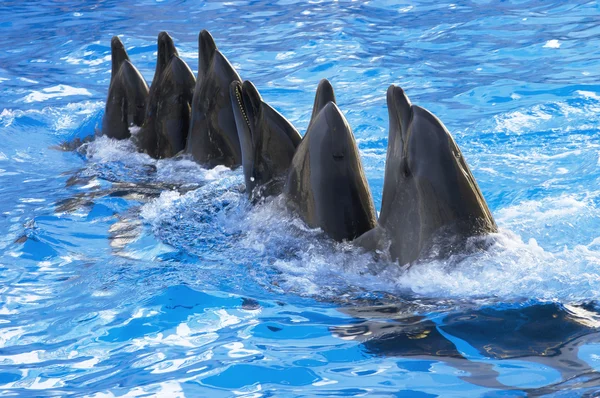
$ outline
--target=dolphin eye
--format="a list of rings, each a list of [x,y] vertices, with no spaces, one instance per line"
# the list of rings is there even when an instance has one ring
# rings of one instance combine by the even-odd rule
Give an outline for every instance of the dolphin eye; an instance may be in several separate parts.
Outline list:
[[[344,159],[344,153],[342,152],[334,152],[333,154],[332,152],[333,159],[336,161],[340,161]]]

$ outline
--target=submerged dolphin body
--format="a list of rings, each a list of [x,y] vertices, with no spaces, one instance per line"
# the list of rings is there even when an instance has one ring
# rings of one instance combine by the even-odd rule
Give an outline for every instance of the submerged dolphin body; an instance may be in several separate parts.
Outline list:
[[[389,115],[389,137],[380,217],[376,228],[357,239],[355,243],[366,248],[388,251],[391,259],[402,264],[413,262],[437,243],[437,238],[455,240],[475,235],[497,231],[497,227],[484,198],[460,150],[448,131],[439,119],[425,109],[411,104],[401,87],[391,85],[386,93]],[[450,245],[443,245],[441,255],[451,249]]]
[[[105,109],[105,113],[102,122],[102,133],[111,138],[120,139],[125,139],[130,137],[129,127],[142,126],[144,120],[149,91],[148,87],[142,76],[130,61],[123,44],[116,35],[111,42],[111,52],[112,64],[111,79]]]
[[[363,170],[354,136],[345,118],[335,103],[335,97],[330,83],[325,79],[320,82],[315,99],[312,117],[307,131],[294,156],[284,191],[291,205],[309,226],[321,229],[335,240],[352,240],[375,226],[376,220],[373,202]]]
[[[263,101],[256,87],[249,80],[242,83],[235,81],[230,85],[230,95],[242,152],[242,161],[247,193],[252,198],[258,198],[281,193],[295,152],[302,139],[300,135],[291,123],[273,108]]]
[[[172,39],[166,32],[161,32],[158,37],[158,46],[156,70],[150,90],[148,105],[143,126],[135,136],[135,141],[139,149],[147,153],[154,158],[164,158],[171,157],[184,149],[190,121],[191,111],[191,105],[195,83],[194,75],[185,62],[179,58]]]
[[[192,114],[186,146],[186,153],[190,154],[198,163],[210,167],[221,165],[232,167],[239,166],[242,161],[241,149],[230,97],[229,87],[233,81],[242,81],[233,67],[217,48],[213,38],[208,31],[204,30],[199,33],[199,52],[198,75],[192,101]]]

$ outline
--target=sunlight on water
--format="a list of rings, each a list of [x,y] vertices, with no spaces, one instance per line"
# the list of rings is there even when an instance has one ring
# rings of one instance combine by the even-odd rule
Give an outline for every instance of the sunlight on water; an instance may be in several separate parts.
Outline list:
[[[0,396],[120,396],[404,396],[591,395],[599,392],[600,280],[600,96],[598,6],[592,2],[470,2],[466,3],[396,2],[168,2],[47,4],[7,2],[0,5],[0,29],[7,47],[0,55],[0,176],[1,252],[0,259]],[[278,196],[254,205],[245,197],[243,171],[225,168],[203,169],[185,156],[158,161],[136,151],[133,143],[99,137],[72,151],[58,150],[62,144],[94,134],[101,124],[110,76],[110,37],[120,35],[132,60],[149,83],[155,71],[157,32],[167,29],[191,70],[197,70],[197,33],[209,28],[219,47],[245,79],[252,79],[264,98],[304,133],[310,118],[315,89],[321,77],[332,80],[339,105],[354,130],[377,209],[380,205],[388,135],[385,91],[391,82],[403,86],[412,102],[433,111],[451,131],[460,146],[500,227],[499,233],[470,239],[466,249],[444,259],[426,258],[408,268],[327,237],[320,230],[307,227]]]

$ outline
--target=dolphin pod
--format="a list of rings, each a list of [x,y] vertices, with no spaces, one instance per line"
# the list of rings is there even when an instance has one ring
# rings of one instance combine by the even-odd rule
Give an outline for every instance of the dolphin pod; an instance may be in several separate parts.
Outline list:
[[[233,168],[242,166],[248,196],[253,202],[271,196],[283,195],[289,208],[300,216],[310,227],[318,228],[336,241],[352,241],[356,246],[378,252],[401,265],[413,263],[431,252],[446,256],[469,237],[496,232],[497,227],[485,200],[458,146],[441,121],[426,109],[413,105],[400,87],[391,84],[388,90],[389,134],[381,209],[378,219],[352,130],[337,104],[333,86],[324,78],[317,87],[311,119],[303,138],[287,119],[264,101],[251,81],[243,81],[224,55],[219,51],[211,34],[204,29],[198,36],[198,71],[197,79],[179,55],[171,37],[165,32],[159,33],[156,70],[150,89],[130,61],[122,42],[116,36],[111,41],[112,63],[111,79],[102,126],[102,133],[114,139],[131,138],[140,150],[157,159],[186,155],[205,167],[221,165]]]

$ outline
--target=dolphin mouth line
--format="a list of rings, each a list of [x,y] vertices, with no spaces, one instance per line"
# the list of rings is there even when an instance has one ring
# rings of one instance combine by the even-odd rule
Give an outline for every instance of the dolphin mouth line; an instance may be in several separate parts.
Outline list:
[[[248,128],[250,132],[251,130],[250,123],[244,106],[243,103],[241,90],[239,85],[236,85],[235,89],[235,93],[239,108],[242,114]]]

